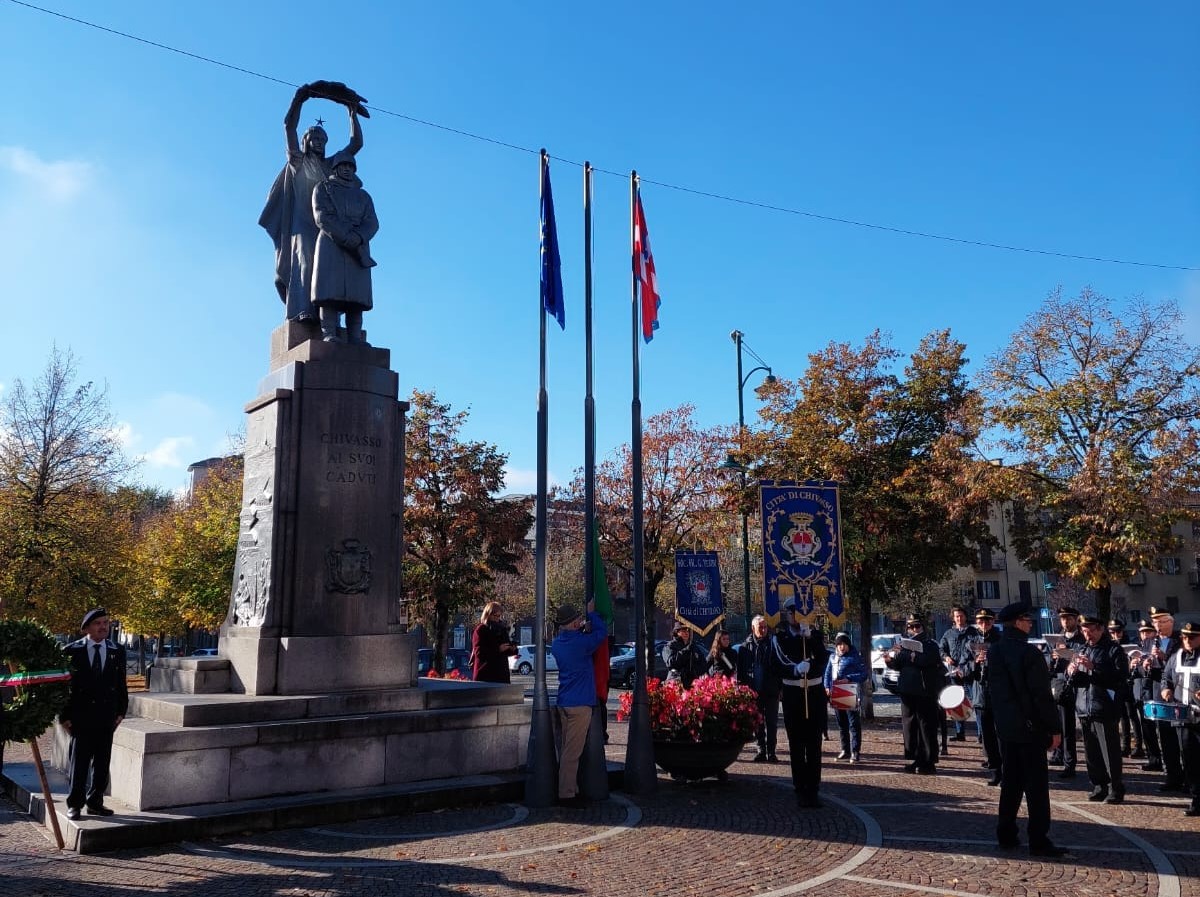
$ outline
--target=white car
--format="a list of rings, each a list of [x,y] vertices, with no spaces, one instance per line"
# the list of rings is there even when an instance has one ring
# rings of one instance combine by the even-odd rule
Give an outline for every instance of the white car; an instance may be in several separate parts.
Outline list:
[[[884,671],[886,667],[883,657],[884,653],[892,648],[901,636],[897,633],[886,633],[871,636],[871,650],[870,659],[872,675],[877,688],[882,687]]]
[[[508,658],[510,672],[522,675],[529,675],[533,673],[536,659],[535,645],[523,645],[518,647],[518,653]],[[545,650],[547,671],[557,671],[556,661],[547,643]]]

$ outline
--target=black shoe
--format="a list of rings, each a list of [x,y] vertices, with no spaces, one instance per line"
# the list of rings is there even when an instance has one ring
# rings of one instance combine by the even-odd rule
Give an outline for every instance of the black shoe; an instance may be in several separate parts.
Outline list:
[[[772,763],[777,763],[779,762],[778,758],[775,753],[769,753],[767,756],[767,762]]]
[[[804,809],[814,809],[821,808],[823,805],[815,795],[804,793],[797,793],[796,796],[797,807]]]
[[[752,762],[760,763],[767,762],[767,756],[766,752],[759,750],[755,755]]]
[[[88,815],[106,816],[105,817],[114,815],[115,811],[103,805],[87,805]]]
[[[81,809],[76,807],[69,807],[66,812],[66,815],[69,820],[77,820],[81,818]]]
[[[903,767],[903,771],[907,773],[916,773],[918,769],[917,763],[911,763],[907,764]]]
[[[1060,779],[1073,779],[1076,775],[1076,769],[1072,766],[1066,766],[1056,775]]]
[[[1020,840],[1014,839],[1012,840],[998,841],[997,845],[999,849],[1009,851],[1017,849],[1021,846]]]
[[[1130,759],[1143,759],[1147,756],[1144,751],[1140,746],[1132,751],[1129,755]]]
[[[1159,785],[1157,790],[1161,792],[1183,792],[1185,789],[1183,781],[1168,779],[1168,780]]]
[[[941,749],[940,755],[944,757],[949,756],[949,752],[947,747],[943,746]]]
[[[985,760],[985,761],[981,763],[981,768],[986,770],[990,770],[995,768],[990,762]]]
[[[556,805],[560,807],[572,809],[585,809],[588,805],[588,801],[579,794],[569,798],[560,798],[556,801]]]
[[[1030,845],[1029,852],[1031,856],[1058,858],[1068,855],[1068,851],[1051,843],[1035,846]]]
[[[989,786],[997,786],[1001,784],[1002,779],[1000,774],[996,773],[985,783]]]
[[[921,775],[936,775],[936,766],[931,764],[932,765],[918,766],[916,770],[916,774]]]
[[[1184,815],[1190,817],[1200,817],[1200,804],[1194,804],[1184,811]]]
[[[1109,791],[1107,787],[1101,786],[1093,788],[1088,797],[1088,801],[1097,802],[1103,801],[1108,797]]]
[[[1142,771],[1155,772],[1163,771],[1163,765],[1160,758],[1151,758],[1147,763],[1142,765],[1141,767]]]
[[[1114,789],[1106,799],[1104,802],[1108,804],[1119,804],[1123,803],[1124,797],[1124,791]]]
[[[966,740],[965,733],[956,733],[953,739],[954,741],[963,742]]]

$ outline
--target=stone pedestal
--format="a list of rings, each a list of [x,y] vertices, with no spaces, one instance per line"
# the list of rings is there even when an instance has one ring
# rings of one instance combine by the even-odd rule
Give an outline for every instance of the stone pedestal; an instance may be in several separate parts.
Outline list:
[[[221,657],[229,659],[232,691],[254,695],[281,695],[412,686],[415,678],[415,648],[400,624],[404,439],[407,404],[398,400],[398,377],[389,367],[390,352],[372,347],[322,342],[315,327],[287,322],[274,332],[271,343],[271,372],[260,384],[257,398],[249,404],[241,526],[229,614],[221,633]]]

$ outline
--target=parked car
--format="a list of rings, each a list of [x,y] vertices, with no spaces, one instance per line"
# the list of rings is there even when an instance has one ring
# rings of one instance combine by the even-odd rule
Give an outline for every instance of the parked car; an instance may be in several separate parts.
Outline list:
[[[522,675],[531,675],[534,671],[536,658],[535,645],[520,645],[516,654],[509,657],[510,672]],[[547,671],[557,671],[556,661],[547,643],[545,650]]]
[[[871,669],[875,686],[881,689],[883,682],[883,674],[886,667],[883,657],[885,652],[891,649],[900,637],[900,633],[885,633],[872,636],[870,657]]]
[[[469,659],[469,652],[465,649],[447,649],[445,657],[445,671],[447,675],[456,670],[460,678],[472,679],[472,671]],[[431,668],[435,651],[430,648],[420,648],[418,652],[417,676],[427,676]]]
[[[610,684],[612,687],[632,689],[635,678],[635,654],[636,646],[632,642],[617,646],[619,650],[624,648],[624,653],[619,653],[610,657]],[[653,670],[651,674],[654,678],[665,679],[667,672],[667,667],[662,655],[662,650],[667,643],[664,639],[655,642]]]

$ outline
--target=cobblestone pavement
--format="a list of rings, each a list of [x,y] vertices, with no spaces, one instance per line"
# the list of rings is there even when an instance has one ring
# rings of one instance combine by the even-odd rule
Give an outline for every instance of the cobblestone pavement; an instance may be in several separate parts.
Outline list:
[[[997,790],[986,786],[980,749],[973,741],[953,742],[935,777],[903,774],[897,721],[884,717],[866,726],[862,764],[835,763],[836,740],[827,743],[821,810],[797,810],[791,793],[785,741],[779,765],[753,764],[747,748],[726,782],[678,784],[661,775],[656,794],[635,798],[615,792],[611,800],[584,810],[531,810],[512,804],[473,806],[308,829],[280,831],[82,857],[55,851],[47,833],[5,801],[0,802],[0,895],[7,897],[109,897],[138,894],[220,897],[331,897],[403,895],[670,895],[689,894],[776,897],[813,890],[825,897],[891,897],[923,894],[1082,897],[1200,897],[1200,821],[1183,816],[1184,797],[1156,792],[1161,778],[1130,768],[1127,803],[1117,806],[1088,803],[1086,776],[1064,783],[1052,778],[1053,838],[1073,852],[1068,859],[1047,861],[995,848],[993,834]],[[624,756],[625,726],[610,723],[612,759]]]

